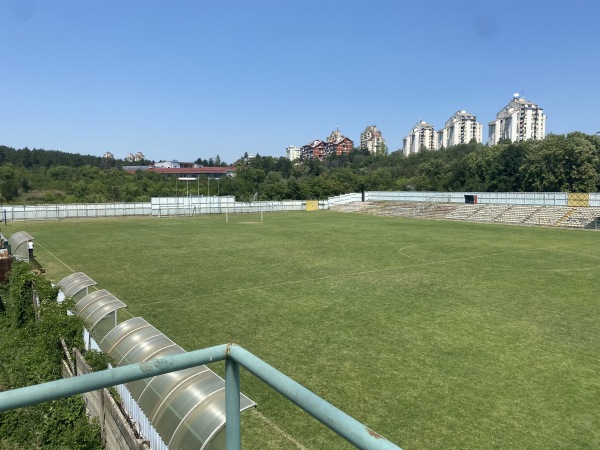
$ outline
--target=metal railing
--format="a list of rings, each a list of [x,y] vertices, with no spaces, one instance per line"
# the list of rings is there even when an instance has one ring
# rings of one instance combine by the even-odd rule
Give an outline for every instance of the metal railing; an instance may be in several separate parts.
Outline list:
[[[241,446],[240,413],[240,383],[239,366],[244,368],[359,449],[372,450],[401,450],[397,446],[318,396],[246,350],[235,344],[223,344],[218,346],[148,361],[143,363],[124,366],[79,376],[12,390],[0,393],[0,412],[40,403],[112,386],[219,361],[225,360],[226,444],[228,450],[239,450]]]

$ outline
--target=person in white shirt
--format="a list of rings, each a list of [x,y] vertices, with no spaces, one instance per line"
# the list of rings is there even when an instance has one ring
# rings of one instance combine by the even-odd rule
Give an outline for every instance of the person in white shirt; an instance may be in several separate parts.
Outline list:
[[[34,244],[32,240],[29,240],[28,243],[29,258],[33,258],[33,256]]]

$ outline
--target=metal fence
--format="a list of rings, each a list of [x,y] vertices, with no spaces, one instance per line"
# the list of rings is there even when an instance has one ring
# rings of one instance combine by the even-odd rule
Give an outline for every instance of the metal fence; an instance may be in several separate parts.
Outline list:
[[[263,212],[306,211],[306,201],[299,200],[285,201],[267,201],[237,202],[233,196],[189,196],[187,197],[153,197],[150,202],[124,203],[60,204],[25,205],[0,205],[0,219],[4,221],[39,220],[78,218],[144,216],[164,217],[169,216],[191,216],[203,214],[237,214]],[[345,194],[318,201],[320,211],[344,204],[365,201],[375,202],[379,201],[427,203],[465,203],[465,195],[477,196],[477,203],[484,204],[555,206],[569,206],[569,194],[564,192],[550,193],[502,192],[498,193],[486,192],[450,192],[372,191],[370,192]],[[589,207],[600,207],[600,193],[588,193]]]
[[[31,205],[6,205],[0,206],[0,211],[2,214],[2,219],[8,221],[35,220],[43,220],[77,218],[115,217],[132,216],[146,216],[151,214],[151,203],[93,203],[91,204],[53,204]]]
[[[306,209],[306,201],[266,201],[244,202],[237,202],[233,196],[215,196],[213,197],[163,197],[151,199],[151,214],[156,217],[208,214],[237,214],[263,212],[302,211]]]
[[[302,211],[306,209],[306,201],[271,201],[237,202],[233,196],[216,196],[212,197],[168,197],[152,198],[150,202],[142,203],[61,204],[23,205],[0,205],[0,220],[8,222],[30,220],[44,220],[78,218],[120,217],[133,216],[153,216],[157,217],[174,216],[193,216],[203,214],[231,214],[261,212]],[[327,201],[319,201],[319,209],[327,209]]]
[[[477,196],[477,203],[484,204],[513,205],[550,206],[568,206],[570,194],[565,192],[547,193],[515,192],[438,192],[386,191],[365,192],[365,201],[375,202],[379,201],[417,203],[465,203],[465,195]],[[329,198],[327,203],[331,206],[362,201],[361,194],[353,193]],[[588,193],[589,207],[600,207],[600,193]]]
[[[365,200],[370,201],[424,202],[457,203],[465,203],[465,195],[477,196],[477,203],[486,204],[532,205],[547,206],[567,206],[568,200],[568,193],[563,192],[553,193],[507,192],[407,192],[375,192],[365,192]],[[600,206],[600,194],[590,194],[590,206],[597,206],[591,204],[593,197]]]

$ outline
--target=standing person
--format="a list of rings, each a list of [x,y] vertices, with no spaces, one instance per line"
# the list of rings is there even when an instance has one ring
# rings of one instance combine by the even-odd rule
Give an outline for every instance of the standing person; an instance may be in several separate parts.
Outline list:
[[[34,244],[32,240],[29,240],[28,243],[29,258],[33,258],[33,256]]]

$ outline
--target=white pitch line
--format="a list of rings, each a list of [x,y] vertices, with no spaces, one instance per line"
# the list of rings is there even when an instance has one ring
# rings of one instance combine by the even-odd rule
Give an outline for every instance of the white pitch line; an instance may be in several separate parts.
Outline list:
[[[276,424],[265,416],[261,414],[258,410],[254,409],[253,413],[257,414],[263,421],[273,428],[273,429],[286,438],[298,448],[302,450],[308,450],[308,449],[286,432],[282,429]]]
[[[40,244],[36,241],[36,246],[38,246],[42,248],[46,252],[58,261],[68,269],[73,272],[77,272],[77,271],[69,266],[63,261],[55,255],[52,253],[42,245]]]
[[[380,273],[415,267],[433,266],[436,265],[476,259],[485,257],[507,255],[523,252],[528,252],[532,250],[524,249],[518,251],[493,253],[485,255],[474,255],[438,261],[422,262],[417,263],[372,270],[351,272],[306,279],[260,285],[226,291],[202,294],[195,297],[198,298],[220,295],[236,294],[247,291],[263,289],[278,286],[283,286],[309,282],[322,281],[332,279],[337,279],[343,277],[356,276]],[[160,304],[173,303],[179,301],[176,299],[145,303],[138,305],[133,305],[133,307],[142,307]],[[580,271],[585,270],[595,270],[598,266],[581,269],[548,269],[543,271],[550,272]],[[515,270],[513,269],[504,269],[480,268],[491,270]],[[541,270],[537,269],[532,271],[540,272]],[[579,254],[581,255],[593,257],[590,255]]]
[[[233,294],[251,290],[263,289],[278,286],[282,286],[309,282],[321,281],[331,279],[335,279],[343,277],[372,274],[392,271],[419,266],[429,266],[448,263],[465,260],[501,255],[507,253],[497,253],[497,254],[469,256],[447,260],[439,261],[424,262],[391,267],[383,269],[376,269],[367,271],[347,272],[347,273],[324,276],[315,278],[296,280],[278,283],[273,283],[225,291],[198,295],[197,298],[219,295]],[[146,303],[142,305],[134,305],[140,307],[166,303],[173,303],[179,301],[176,299],[172,300],[168,300]]]

